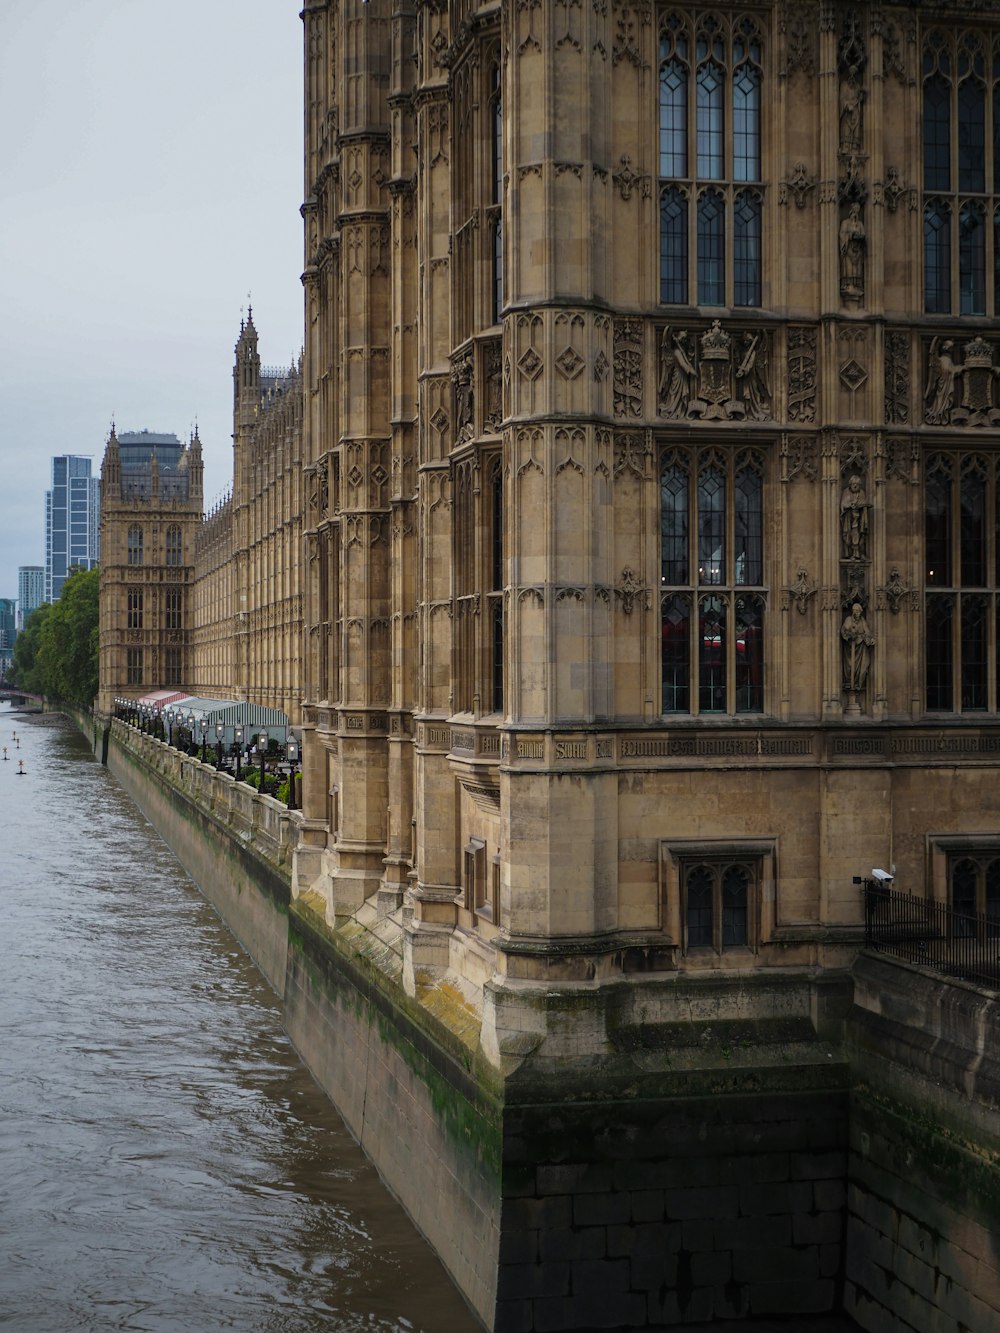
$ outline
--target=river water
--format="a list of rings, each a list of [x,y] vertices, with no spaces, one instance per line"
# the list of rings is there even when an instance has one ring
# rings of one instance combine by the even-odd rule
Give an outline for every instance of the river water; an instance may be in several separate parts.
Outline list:
[[[169,1333],[311,1333],[315,1330],[471,1333],[479,1327],[433,1255],[385,1188],[295,1054],[281,1028],[279,1005],[270,989],[158,837],[69,724],[58,718],[32,719],[0,704],[0,745],[8,747],[0,772],[0,1325],[24,1333],[129,1330]]]

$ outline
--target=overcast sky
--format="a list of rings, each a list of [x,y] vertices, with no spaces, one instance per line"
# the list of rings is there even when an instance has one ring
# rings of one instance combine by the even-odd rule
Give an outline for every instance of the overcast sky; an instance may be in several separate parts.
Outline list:
[[[0,357],[0,596],[17,597],[17,566],[44,563],[44,499],[55,453],[91,454],[96,475],[109,429],[171,431],[186,440],[196,419],[204,450],[206,504],[231,480],[232,356],[249,291],[264,363],[288,365],[301,347],[302,45],[297,0],[7,0],[0,4]]]

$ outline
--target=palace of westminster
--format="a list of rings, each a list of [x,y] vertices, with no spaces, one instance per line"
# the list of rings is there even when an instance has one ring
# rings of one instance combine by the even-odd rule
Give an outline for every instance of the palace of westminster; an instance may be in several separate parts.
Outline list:
[[[836,972],[856,951],[864,918],[859,879],[886,865],[904,891],[1000,915],[1000,5],[994,0],[899,4],[780,0],[732,7],[631,0],[305,0],[304,355],[287,371],[263,368],[252,314],[235,344],[232,497],[203,516],[201,441],[111,432],[102,467],[101,707],[164,688],[282,708],[301,733],[304,776],[293,891],[322,895],[330,924],[370,903],[402,920],[404,978],[441,968],[482,1007],[481,1052],[498,1067],[513,1050],[525,991],[709,973]]]

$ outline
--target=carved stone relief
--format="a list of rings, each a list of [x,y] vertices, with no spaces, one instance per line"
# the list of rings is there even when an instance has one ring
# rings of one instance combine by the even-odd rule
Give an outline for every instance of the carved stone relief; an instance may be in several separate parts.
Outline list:
[[[789,328],[788,341],[788,405],[787,414],[789,422],[802,423],[814,422],[816,417],[816,358],[817,336],[815,328],[803,327]]]
[[[815,596],[817,589],[816,581],[810,578],[806,569],[800,565],[797,570],[795,583],[787,589],[790,604],[794,605],[799,614],[806,615],[810,600]]]
[[[765,330],[747,330],[736,334],[736,341],[716,321],[698,338],[690,331],[665,327],[660,336],[660,359],[657,402],[658,415],[669,419],[744,420],[771,420],[770,348],[769,335]]]
[[[909,336],[902,332],[888,332],[885,341],[885,403],[884,412],[886,424],[906,424],[909,417]]]
[[[815,24],[813,18],[799,7],[792,5],[793,11],[789,16],[786,7],[782,8],[779,26],[784,35],[785,45],[784,74],[792,75],[799,72],[811,77],[816,71],[816,47]]]
[[[924,420],[930,425],[951,425],[975,427],[1000,425],[1000,411],[997,407],[995,382],[1000,373],[1000,368],[994,364],[994,345],[979,336],[965,343],[962,349],[964,360],[957,363],[953,339],[936,336],[930,340],[927,355],[927,369],[924,394]]]
[[[798,162],[794,166],[789,176],[779,184],[779,204],[787,205],[789,196],[793,199],[796,207],[800,209],[804,207],[808,199],[809,194],[814,190],[817,184],[817,176],[809,175],[805,163]]]
[[[784,435],[782,439],[780,451],[782,461],[783,481],[790,482],[799,477],[807,481],[815,481],[818,474],[818,467],[816,459],[816,442],[814,436],[792,436]]]
[[[615,321],[614,330],[613,373],[614,415],[619,418],[642,417],[643,375],[643,324],[636,320]]]

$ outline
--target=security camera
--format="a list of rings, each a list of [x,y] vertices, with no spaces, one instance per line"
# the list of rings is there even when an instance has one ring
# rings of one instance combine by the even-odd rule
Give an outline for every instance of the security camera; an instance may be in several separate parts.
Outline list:
[[[887,884],[892,883],[895,875],[881,868],[873,868],[871,872],[872,877],[882,883]]]

